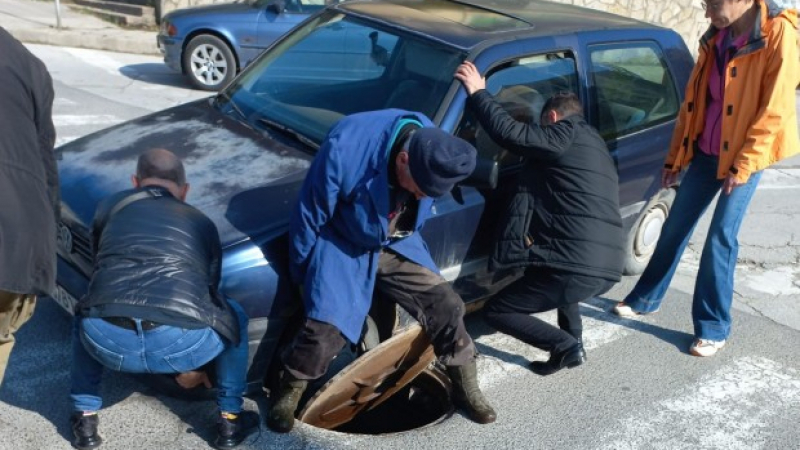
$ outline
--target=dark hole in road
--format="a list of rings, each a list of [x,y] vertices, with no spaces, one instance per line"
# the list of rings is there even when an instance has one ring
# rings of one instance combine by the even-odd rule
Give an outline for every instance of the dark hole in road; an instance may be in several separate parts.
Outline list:
[[[355,416],[353,420],[334,429],[334,431],[357,434],[368,434],[372,435],[405,432],[424,427],[439,422],[449,416],[453,410],[450,398],[450,380],[437,369],[428,369],[421,373],[405,387],[397,392],[390,398],[371,410],[362,412]]]

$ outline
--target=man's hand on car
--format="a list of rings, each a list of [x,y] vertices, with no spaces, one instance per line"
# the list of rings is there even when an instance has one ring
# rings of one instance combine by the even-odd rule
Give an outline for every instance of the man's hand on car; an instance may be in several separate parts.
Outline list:
[[[462,82],[468,94],[472,95],[476,92],[486,87],[485,80],[480,74],[475,65],[471,62],[465,60],[457,69],[454,75],[455,78]]]

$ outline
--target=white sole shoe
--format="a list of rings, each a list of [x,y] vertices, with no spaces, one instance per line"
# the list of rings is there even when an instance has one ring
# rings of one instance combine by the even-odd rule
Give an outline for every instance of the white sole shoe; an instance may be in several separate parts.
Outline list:
[[[644,315],[651,314],[655,313],[659,311],[658,309],[649,313],[640,313],[634,310],[628,305],[623,302],[620,302],[612,308],[612,312],[617,315],[621,317],[630,318],[638,317]]]
[[[690,354],[699,357],[708,357],[713,356],[721,349],[725,346],[726,342],[725,340],[719,341],[708,340],[697,338],[692,344],[689,350]]]

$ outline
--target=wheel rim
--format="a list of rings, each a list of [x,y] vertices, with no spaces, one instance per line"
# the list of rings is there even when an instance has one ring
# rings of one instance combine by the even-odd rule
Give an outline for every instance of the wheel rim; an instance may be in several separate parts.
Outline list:
[[[634,247],[634,255],[638,258],[648,257],[653,253],[662,228],[667,216],[667,211],[664,205],[659,204],[651,208],[643,219],[637,231]]]
[[[223,53],[218,47],[208,44],[201,44],[192,53],[190,58],[191,70],[192,74],[196,80],[205,85],[210,86],[218,84],[224,80],[229,71],[228,64]]]

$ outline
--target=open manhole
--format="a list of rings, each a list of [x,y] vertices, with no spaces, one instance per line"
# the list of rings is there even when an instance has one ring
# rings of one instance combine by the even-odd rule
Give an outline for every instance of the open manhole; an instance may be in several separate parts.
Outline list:
[[[434,354],[429,340],[419,325],[414,325],[380,344],[359,357],[322,386],[308,401],[297,415],[298,419],[310,425],[341,432],[361,434],[381,434],[402,432],[416,429],[444,420],[453,410],[450,397],[451,387],[450,380],[441,369],[433,364]]]

